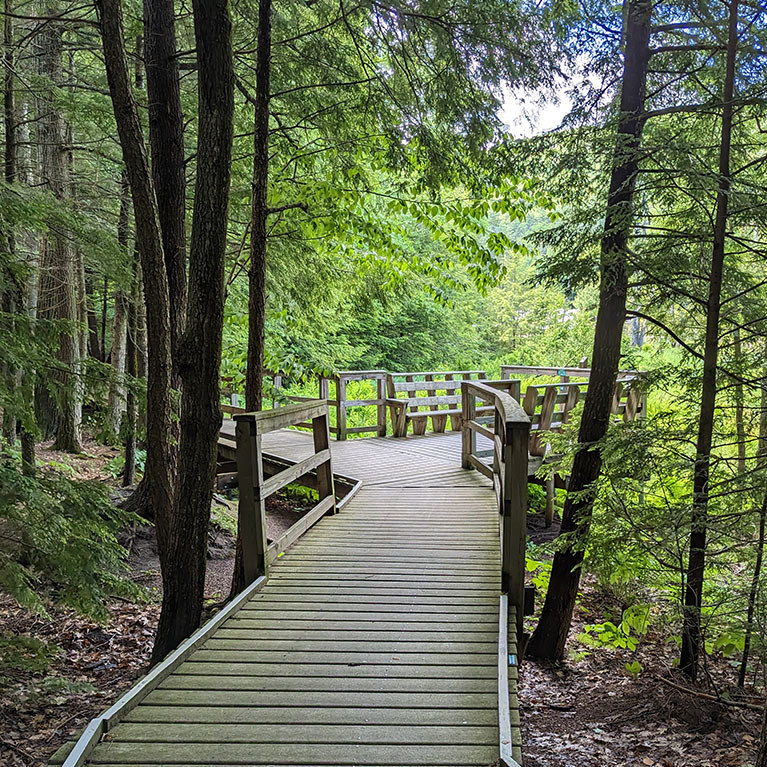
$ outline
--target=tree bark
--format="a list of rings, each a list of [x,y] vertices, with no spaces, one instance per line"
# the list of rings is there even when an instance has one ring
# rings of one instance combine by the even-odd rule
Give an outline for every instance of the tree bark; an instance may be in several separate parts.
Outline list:
[[[90,357],[97,360],[101,360],[101,353],[99,337],[98,323],[94,304],[96,299],[93,284],[93,276],[87,268],[85,274],[85,286],[87,315],[88,337],[88,353]]]
[[[39,423],[45,437],[56,436],[54,448],[71,452],[81,452],[81,389],[79,377],[80,352],[79,331],[79,278],[76,255],[65,234],[52,230],[43,239],[40,267],[41,273],[38,303],[38,318],[61,321],[66,324],[58,338],[57,369],[45,376],[55,384],[51,389],[40,379],[36,394]],[[48,23],[41,26],[37,34],[39,73],[47,85],[39,101],[38,140],[40,148],[40,166],[43,186],[59,201],[66,199],[71,191],[70,172],[65,144],[66,128],[62,112],[58,105],[55,90],[63,85],[63,46],[61,25]],[[47,16],[54,16],[59,12],[55,5],[49,5],[45,11]]]
[[[228,206],[233,135],[234,81],[230,23],[227,0],[193,0],[198,69],[199,135],[189,275],[189,314],[178,357],[182,387],[180,456],[174,513],[167,530],[166,549],[163,565],[163,602],[152,660],[158,662],[198,627],[203,603],[208,529],[216,464],[217,444],[221,421],[219,380],[224,309],[224,273],[228,224]]]
[[[109,361],[113,369],[114,381],[110,388],[108,403],[109,430],[115,440],[119,435],[126,406],[126,387],[125,380],[128,314],[130,298],[122,288],[116,288],[115,295],[112,342]],[[121,179],[120,206],[118,221],[118,243],[125,255],[129,256],[128,244],[130,219],[130,191],[126,175],[124,171]]]
[[[766,700],[762,720],[758,751],[756,761],[754,767],[767,767],[767,702]]]
[[[170,297],[171,342],[173,363],[173,388],[180,388],[176,359],[185,321],[187,296],[186,273],[184,126],[181,102],[173,0],[144,0],[144,56],[148,104],[150,149],[152,176],[156,194]]]
[[[126,372],[130,379],[127,389],[126,400],[125,427],[125,458],[122,485],[128,487],[134,484],[136,464],[136,442],[137,406],[135,388],[135,380],[137,376],[137,341],[138,303],[140,299],[139,287],[141,276],[139,264],[139,252],[135,249],[132,287],[128,310],[128,317],[126,339]]]
[[[147,154],[136,104],[130,83],[123,30],[121,0],[98,0],[103,51],[118,132],[133,202],[137,245],[140,254],[145,297],[148,352],[147,406],[147,474],[152,474],[149,486],[158,529],[158,539],[165,534],[173,509],[173,488],[171,474],[171,341],[169,292],[157,206]]]
[[[685,592],[680,669],[693,681],[697,675],[701,651],[701,614],[708,518],[709,478],[717,388],[717,371],[719,348],[719,329],[730,185],[730,156],[734,107],[736,57],[738,41],[738,0],[730,0],[725,79],[723,86],[723,101],[719,163],[719,183],[717,197],[706,316],[706,327],[703,362],[703,375],[694,471],[692,515]]]
[[[148,106],[152,177],[156,193],[168,283],[170,306],[172,372],[171,384],[174,391],[182,388],[178,366],[179,343],[184,329],[187,296],[186,265],[184,127],[181,103],[173,0],[144,0],[144,33],[143,40]],[[149,519],[154,519],[154,511],[151,506],[151,472],[147,472],[134,493],[123,506]],[[171,475],[175,478],[178,458],[179,430],[177,405],[172,422],[171,457]],[[143,76],[137,63],[136,86],[141,87]]]
[[[246,408],[251,411],[260,411],[262,407],[265,342],[265,326],[268,194],[269,150],[269,120],[271,65],[271,22],[272,0],[260,0],[257,46],[255,107],[254,122],[254,148],[250,237],[250,267],[248,273],[248,341],[245,390]],[[238,535],[234,568],[230,593],[232,598],[246,586],[242,557],[241,541]]]
[[[626,310],[627,276],[627,249],[632,227],[634,190],[638,169],[638,157],[642,130],[652,5],[648,0],[630,0],[626,19],[625,52],[621,91],[620,112],[601,251],[600,276],[600,300],[595,329],[591,374],[579,434],[579,447],[575,457],[562,519],[561,533],[570,535],[568,543],[554,557],[550,582],[541,617],[526,651],[534,657],[560,659],[563,653],[575,603],[594,502],[595,485],[601,469],[601,455],[598,444],[607,432],[620,356],[622,332]]]
[[[745,419],[744,387],[742,382],[739,379],[734,386],[735,412],[735,418],[736,434],[738,458],[737,463],[737,470],[740,475],[745,474],[746,470],[747,453]],[[739,376],[743,360],[741,339],[740,334],[740,329],[736,328],[734,334],[734,340],[733,347],[736,370]]]
[[[4,84],[4,126],[5,130],[4,175],[5,181],[9,186],[17,181],[17,120],[15,104],[14,53],[13,5],[12,0],[5,0],[4,5],[5,13],[3,35],[3,58],[5,71]],[[23,289],[15,275],[9,272],[5,294],[0,299],[0,304],[10,319],[23,309]],[[2,428],[3,438],[7,444],[14,445],[16,441],[18,413],[9,404],[3,409]],[[21,387],[21,371],[14,366],[10,366],[2,371],[6,379],[8,391],[15,392]],[[4,245],[12,261],[15,260],[15,238],[13,226],[7,224]],[[10,320],[10,329],[13,333],[14,320]]]

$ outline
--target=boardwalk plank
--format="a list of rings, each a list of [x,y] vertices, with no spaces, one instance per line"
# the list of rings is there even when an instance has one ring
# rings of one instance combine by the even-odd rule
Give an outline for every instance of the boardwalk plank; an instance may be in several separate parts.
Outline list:
[[[117,765],[146,763],[158,765],[172,764],[219,765],[239,764],[244,765],[317,765],[338,764],[370,766],[384,764],[407,765],[459,765],[487,767],[488,744],[467,746],[335,744],[281,744],[259,743],[257,749],[250,744],[217,743],[213,744],[108,742],[100,744],[94,751],[91,763]]]
[[[494,708],[478,709],[442,708],[438,709],[408,708],[359,708],[337,707],[324,708],[308,707],[262,707],[258,708],[222,706],[140,706],[127,715],[125,722],[161,722],[166,724],[185,723],[259,723],[278,724],[287,723],[298,725],[326,723],[331,724],[381,724],[400,725],[415,724],[460,727],[468,724],[496,726],[497,714]]]

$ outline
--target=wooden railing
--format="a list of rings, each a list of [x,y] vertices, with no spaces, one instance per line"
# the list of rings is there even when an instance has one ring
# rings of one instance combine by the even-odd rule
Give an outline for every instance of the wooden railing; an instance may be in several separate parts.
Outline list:
[[[500,535],[501,559],[501,593],[499,601],[498,672],[499,766],[517,767],[521,759],[520,728],[511,721],[512,702],[516,702],[516,689],[511,687],[510,678],[516,682],[518,659],[517,640],[523,636],[523,617],[525,613],[525,555],[527,500],[529,418],[510,391],[519,397],[519,381],[500,381],[490,382],[464,381],[461,386],[463,410],[462,443],[462,466],[467,469],[476,469],[492,479],[501,516]],[[492,465],[484,464],[477,449],[477,436],[487,438],[492,444]],[[477,419],[477,400],[493,406],[492,426]]]
[[[566,383],[570,381],[570,378],[579,378],[589,380],[592,368],[582,367],[564,367],[558,368],[554,367],[524,366],[501,365],[501,378],[505,380],[513,376],[532,377],[559,377],[561,383]],[[618,380],[629,377],[635,377],[638,371],[625,370],[618,371]]]
[[[519,382],[493,382],[463,381],[461,388],[463,401],[462,464],[464,468],[478,470],[493,481],[501,517],[501,538],[502,592],[509,594],[510,605],[516,607],[518,628],[521,632],[524,602],[525,540],[526,532],[529,418],[508,390],[500,389],[505,384],[513,384],[518,388]],[[493,426],[478,421],[476,417],[478,400],[494,406]],[[492,465],[486,464],[477,453],[477,436],[485,437],[492,445]]]
[[[269,564],[326,513],[335,513],[336,505],[330,448],[328,403],[322,399],[310,402],[293,404],[276,409],[250,413],[237,413],[233,415],[236,425],[236,446],[239,495],[238,522],[241,540],[246,583],[253,582],[262,575],[268,575]],[[271,544],[267,544],[265,499],[309,472],[316,472],[319,502],[280,538]],[[265,477],[261,439],[264,434],[301,423],[312,423],[314,454],[268,478]]]
[[[334,375],[327,375],[319,376],[319,398],[328,400],[330,405],[336,408],[336,425],[330,427],[330,431],[335,434],[337,440],[345,440],[349,434],[374,433],[378,436],[386,436],[386,395],[385,384],[386,372],[382,370],[369,370],[367,371],[341,371]],[[366,406],[376,406],[376,424],[351,427],[347,426],[347,409]],[[347,399],[347,384],[352,381],[374,381],[376,386],[376,398],[352,400]],[[330,384],[335,384],[335,398],[330,398]]]
[[[330,433],[334,434],[337,440],[346,440],[349,434],[373,433],[377,436],[386,436],[387,428],[386,405],[386,370],[344,371],[328,375],[321,374],[316,376],[318,396],[300,396],[286,394],[284,390],[287,373],[264,370],[263,376],[272,380],[272,408],[277,409],[283,407],[285,402],[295,403],[314,402],[318,399],[327,400],[329,408],[336,408],[336,423],[329,426]],[[349,409],[367,406],[376,406],[376,424],[352,426],[346,424]],[[374,381],[376,392],[375,397],[354,400],[347,399],[347,387],[351,381]],[[231,398],[231,405],[223,405],[224,412],[241,412],[239,395],[235,392],[228,392],[227,396]],[[311,428],[311,424],[307,422],[293,424],[300,428]]]

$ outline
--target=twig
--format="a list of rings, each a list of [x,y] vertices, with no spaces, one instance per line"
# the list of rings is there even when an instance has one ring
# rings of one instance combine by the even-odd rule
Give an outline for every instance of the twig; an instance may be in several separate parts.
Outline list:
[[[33,759],[32,755],[22,749],[14,744],[4,739],[0,739],[0,743],[9,748],[17,752],[26,759],[31,761]]]
[[[657,675],[652,676],[664,684],[684,693],[722,704],[738,707],[747,708],[753,710],[760,711],[764,711],[765,706],[745,701],[736,701],[720,697],[685,687],[677,684],[665,678]]]

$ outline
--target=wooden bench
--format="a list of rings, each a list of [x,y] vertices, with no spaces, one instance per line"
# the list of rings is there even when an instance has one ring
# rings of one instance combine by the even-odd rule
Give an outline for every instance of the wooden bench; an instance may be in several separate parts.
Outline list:
[[[386,405],[390,408],[393,436],[398,437],[407,436],[408,424],[412,422],[414,435],[423,435],[426,431],[428,419],[432,418],[432,428],[435,433],[444,433],[447,425],[447,419],[450,418],[451,430],[458,432],[461,428],[461,382],[465,380],[485,380],[487,376],[486,371],[415,372],[388,373],[386,377],[387,393]],[[481,409],[489,412],[493,408],[489,406]]]

